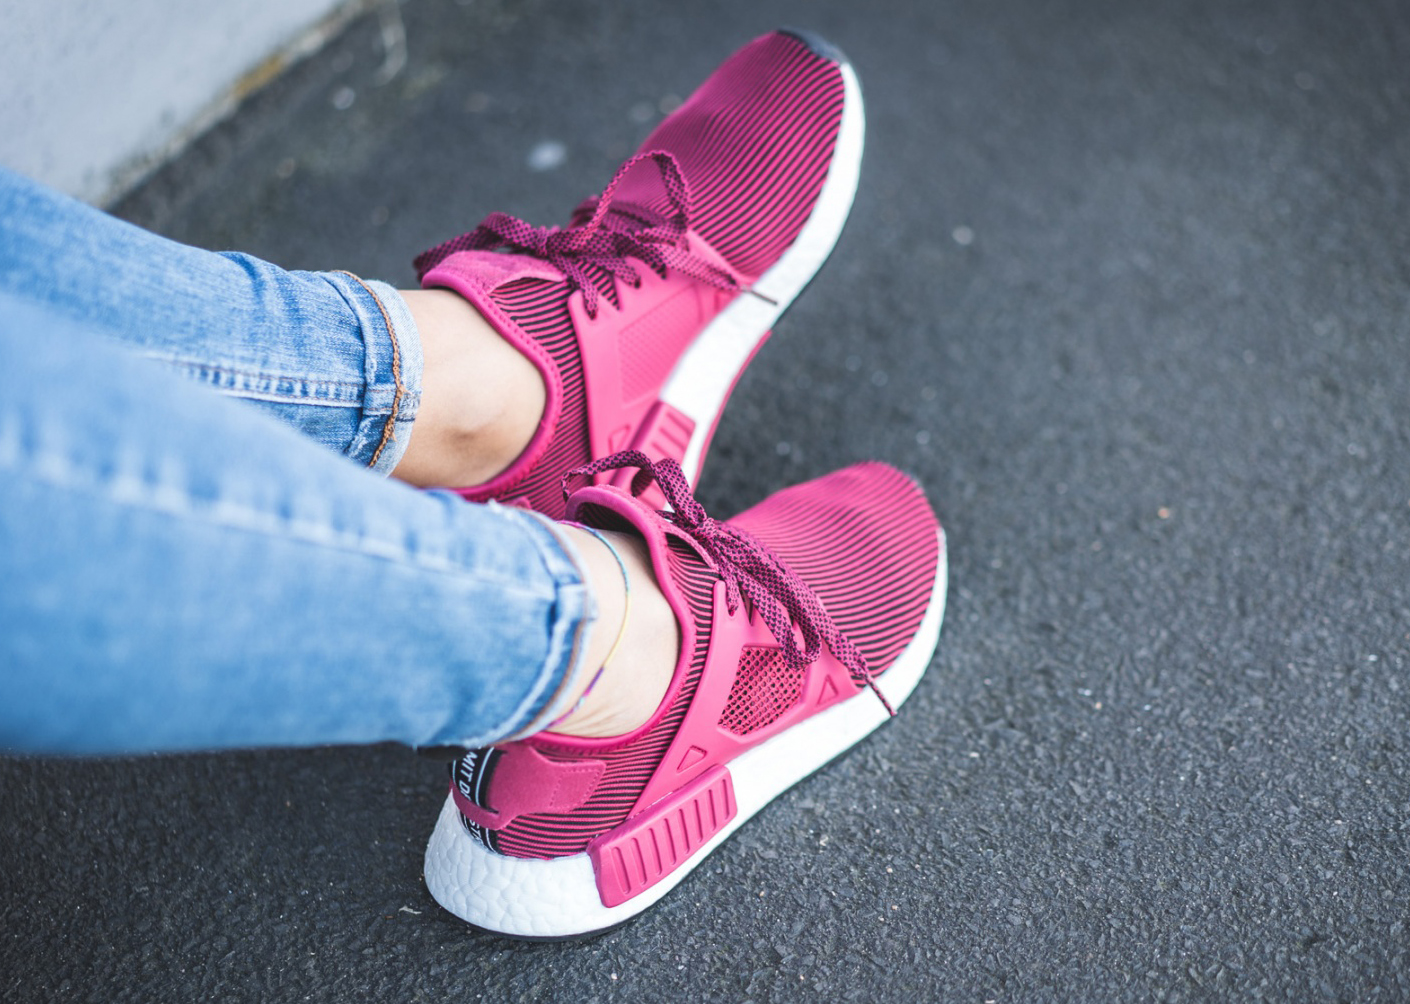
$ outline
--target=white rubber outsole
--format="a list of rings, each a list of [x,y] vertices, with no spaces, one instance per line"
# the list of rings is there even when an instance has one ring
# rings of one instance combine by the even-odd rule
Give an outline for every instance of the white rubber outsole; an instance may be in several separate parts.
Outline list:
[[[859,179],[865,133],[865,117],[859,83],[849,63],[841,63],[844,86],[844,108],[832,162],[812,213],[793,244],[752,287],[759,295],[741,294],[704,329],[677,362],[660,393],[660,399],[690,417],[695,425],[680,466],[692,486],[697,483],[705,448],[733,385],[774,324],[826,261],[839,237],[852,206]]]
[[[462,826],[453,798],[446,799],[425,855],[425,878],[428,889],[444,908],[476,927],[515,937],[539,939],[565,938],[592,934],[624,922],[660,901],[739,827],[779,795],[831,761],[889,719],[883,706],[870,691],[863,689],[849,699],[807,719],[728,763],[738,809],[736,817],[674,872],[629,901],[610,908],[601,903],[591,860],[586,852],[554,860],[528,860],[493,853],[471,838]],[[939,640],[947,593],[947,563],[943,534],[931,600],[917,633],[892,666],[876,682],[895,709],[910,696],[929,664]]]

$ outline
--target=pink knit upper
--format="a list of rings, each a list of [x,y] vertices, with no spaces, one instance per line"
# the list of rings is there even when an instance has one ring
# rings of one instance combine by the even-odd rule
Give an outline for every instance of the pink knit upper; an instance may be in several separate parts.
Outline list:
[[[844,86],[839,67],[791,35],[773,32],[750,43],[724,63],[686,102],[659,125],[602,195],[578,206],[567,229],[537,227],[501,213],[492,215],[478,228],[418,256],[416,264],[424,286],[453,288],[478,308],[501,334],[536,363],[548,390],[547,414],[529,447],[506,472],[487,484],[459,490],[467,499],[519,501],[556,518],[563,510],[557,480],[565,471],[627,444],[623,438],[639,428],[680,354],[707,323],[765,271],[794,242],[814,207],[831,162],[842,117]]]

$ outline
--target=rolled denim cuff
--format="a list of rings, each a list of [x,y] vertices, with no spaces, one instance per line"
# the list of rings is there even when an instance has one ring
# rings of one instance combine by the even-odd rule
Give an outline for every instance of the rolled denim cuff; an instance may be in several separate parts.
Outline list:
[[[407,448],[421,397],[424,363],[419,334],[407,303],[395,289],[384,282],[361,279],[346,271],[323,274],[353,308],[363,333],[365,383],[360,421],[345,455],[379,474],[388,475],[399,463]]]

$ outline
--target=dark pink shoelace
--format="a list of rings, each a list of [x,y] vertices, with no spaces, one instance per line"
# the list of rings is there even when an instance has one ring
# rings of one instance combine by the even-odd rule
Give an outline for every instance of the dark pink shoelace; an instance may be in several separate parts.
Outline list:
[[[690,192],[676,159],[668,152],[654,151],[636,155],[623,165],[599,198],[587,200],[574,215],[574,224],[566,228],[535,226],[509,214],[492,213],[474,230],[420,254],[413,262],[420,278],[455,251],[504,249],[542,259],[561,271],[569,283],[582,292],[588,315],[597,317],[599,289],[588,271],[595,268],[636,287],[641,276],[627,258],[636,258],[659,273],[669,268],[726,291],[743,289],[731,274],[690,254],[684,237],[690,224]],[[635,204],[613,205],[615,191],[625,174],[648,159],[656,164],[673,211],[669,216]]]
[[[615,469],[638,467],[629,490],[637,497],[655,481],[675,511],[663,515],[692,538],[712,560],[726,585],[726,601],[730,615],[736,612],[742,596],[761,617],[779,643],[790,668],[801,671],[819,657],[823,643],[848,670],[854,681],[870,688],[893,718],[895,711],[877,686],[863,654],[839,629],[814,591],[757,538],[740,528],[712,519],[694,497],[678,463],[668,458],[654,461],[640,451],[630,450],[617,453],[571,470],[562,480],[566,499],[572,479]],[[804,642],[800,648],[794,627]]]

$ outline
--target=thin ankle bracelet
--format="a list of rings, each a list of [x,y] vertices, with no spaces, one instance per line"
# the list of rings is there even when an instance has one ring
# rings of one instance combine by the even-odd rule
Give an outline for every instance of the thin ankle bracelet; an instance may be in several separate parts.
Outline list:
[[[559,725],[577,712],[602,677],[606,669],[618,651],[623,641],[631,611],[631,586],[625,562],[618,551],[603,534],[595,529],[579,524],[571,524],[595,537],[610,551],[620,570],[624,584],[624,610],[620,627],[616,637],[601,665],[594,674],[577,700],[565,713],[552,721],[547,728],[551,729]]]

